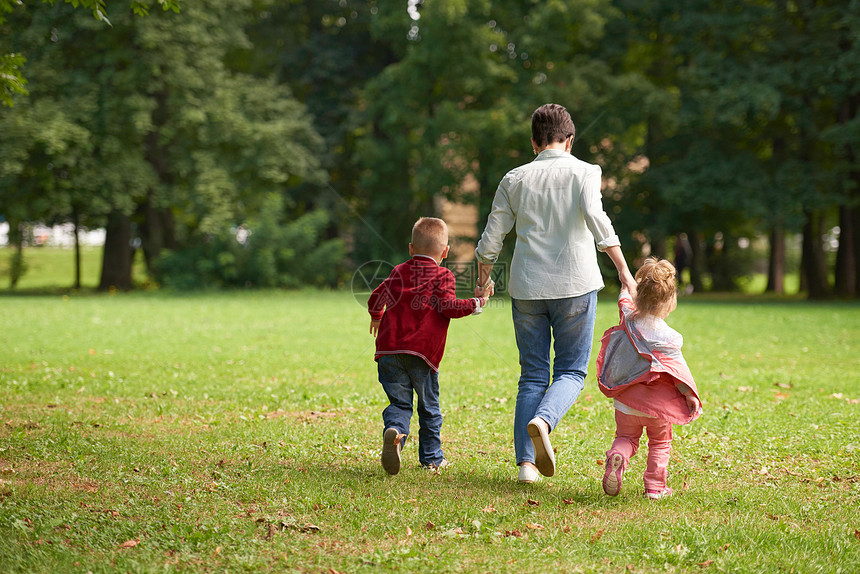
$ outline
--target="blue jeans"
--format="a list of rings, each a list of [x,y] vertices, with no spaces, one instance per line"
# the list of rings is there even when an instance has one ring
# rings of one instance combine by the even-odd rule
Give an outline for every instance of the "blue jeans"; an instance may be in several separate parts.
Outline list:
[[[521,369],[514,421],[514,439],[517,464],[535,461],[534,449],[527,431],[528,422],[537,415],[549,424],[550,430],[554,429],[576,400],[583,389],[591,352],[596,314],[597,291],[580,296],[561,299],[539,300],[512,300],[512,313]],[[550,376],[550,344],[552,338],[555,353],[551,381]]]
[[[378,360],[378,370],[379,380],[388,397],[390,404],[383,411],[384,428],[395,428],[401,433],[408,435],[413,408],[413,390],[417,398],[417,407],[419,426],[419,460],[422,465],[438,465],[444,458],[441,446],[441,430],[443,419],[439,404],[439,391],[438,374],[420,357],[408,354],[382,355]]]

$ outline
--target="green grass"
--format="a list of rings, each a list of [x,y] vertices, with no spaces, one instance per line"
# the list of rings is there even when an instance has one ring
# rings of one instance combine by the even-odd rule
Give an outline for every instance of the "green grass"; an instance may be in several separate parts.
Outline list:
[[[20,278],[16,289],[25,292],[70,290],[75,284],[75,259],[74,250],[55,247],[39,246],[24,249],[24,259],[25,271]],[[98,287],[102,265],[102,248],[86,246],[81,248],[81,290],[92,290]],[[10,262],[15,250],[9,247],[0,247],[0,290],[8,290],[10,281]],[[135,255],[133,270],[133,278],[139,282],[147,281],[142,251],[138,250]]]
[[[453,465],[438,475],[421,470],[412,438],[404,451],[404,469],[395,477],[386,476],[379,463],[384,395],[378,386],[367,314],[349,293],[297,292],[246,292],[181,296],[160,294],[0,296],[0,572],[228,572],[249,571],[306,572],[858,572],[860,567],[860,305],[685,297],[669,322],[685,335],[685,353],[706,404],[703,418],[676,430],[669,480],[677,495],[657,502],[641,498],[645,448],[631,462],[620,497],[610,498],[601,493],[602,459],[613,435],[612,403],[597,391],[592,368],[583,394],[553,434],[559,467],[556,476],[529,487],[516,483],[511,434],[518,368],[508,301],[499,298],[482,316],[453,321],[440,376],[444,448]],[[597,336],[617,319],[610,297],[599,304]]]

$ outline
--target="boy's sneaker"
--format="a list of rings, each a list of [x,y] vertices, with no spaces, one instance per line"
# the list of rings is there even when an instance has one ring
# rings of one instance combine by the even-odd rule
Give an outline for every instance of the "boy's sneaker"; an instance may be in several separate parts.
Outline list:
[[[402,437],[396,428],[390,427],[384,430],[383,439],[383,446],[381,456],[381,462],[384,469],[389,475],[395,475],[399,472],[401,464],[401,441]]]
[[[645,490],[644,496],[649,499],[656,500],[673,495],[674,493],[673,489],[667,487],[660,490]]]
[[[440,470],[447,468],[452,464],[448,460],[443,458],[439,463],[426,465],[425,467],[428,471],[438,473],[442,471]]]
[[[603,489],[606,494],[611,496],[615,496],[619,494],[622,486],[622,478],[624,470],[624,458],[622,454],[618,452],[612,452],[607,455],[605,466],[605,471],[602,483]]]

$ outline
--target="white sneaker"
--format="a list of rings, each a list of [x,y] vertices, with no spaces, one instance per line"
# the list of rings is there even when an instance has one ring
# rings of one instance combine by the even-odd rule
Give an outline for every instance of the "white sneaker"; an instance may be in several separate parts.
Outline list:
[[[518,481],[521,483],[531,483],[538,482],[542,480],[542,478],[538,472],[534,467],[526,465],[520,465],[518,475]]]
[[[665,488],[661,490],[645,490],[644,497],[654,500],[658,500],[668,496],[672,496],[674,493],[673,489],[669,488]]]
[[[438,464],[430,464],[423,467],[429,471],[429,472],[440,473],[442,469],[448,468],[452,464],[448,460],[443,458]]]
[[[550,477],[554,475],[555,469],[555,462],[553,449],[549,439],[549,424],[540,417],[535,417],[527,424],[527,431],[533,443],[535,454],[535,465],[540,473],[545,476]]]

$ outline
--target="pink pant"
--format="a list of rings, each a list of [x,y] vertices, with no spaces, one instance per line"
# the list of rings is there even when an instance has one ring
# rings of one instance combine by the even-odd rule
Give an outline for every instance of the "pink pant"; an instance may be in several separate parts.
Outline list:
[[[662,490],[666,488],[667,470],[671,450],[672,432],[672,424],[661,419],[637,416],[627,414],[615,409],[616,430],[615,439],[611,448],[607,453],[607,457],[614,452],[620,453],[624,459],[623,467],[626,471],[628,460],[637,453],[643,428],[647,429],[648,443],[648,451],[647,464],[644,476],[645,490]]]

